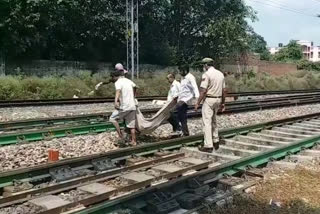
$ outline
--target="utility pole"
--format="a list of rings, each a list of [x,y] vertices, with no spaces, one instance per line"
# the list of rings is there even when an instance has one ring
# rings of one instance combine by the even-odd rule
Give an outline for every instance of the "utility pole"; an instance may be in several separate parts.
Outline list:
[[[131,72],[132,79],[134,79],[135,75],[138,79],[139,77],[139,24],[139,17],[138,19],[139,12],[138,8],[139,4],[138,0],[126,0],[126,17],[127,39],[127,68],[129,72]]]
[[[5,75],[5,58],[4,53],[0,51],[0,76]]]

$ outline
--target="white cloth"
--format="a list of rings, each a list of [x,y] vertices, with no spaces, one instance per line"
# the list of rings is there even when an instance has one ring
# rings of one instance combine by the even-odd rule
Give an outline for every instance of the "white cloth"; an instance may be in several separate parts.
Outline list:
[[[195,98],[199,98],[200,95],[198,86],[196,80],[196,79],[190,72],[184,77],[190,81],[193,87],[194,96]]]
[[[194,89],[189,79],[183,78],[180,85],[180,90],[178,98],[178,102],[181,101],[182,101],[189,105],[194,96]]]
[[[134,94],[134,89],[136,86],[136,84],[130,80],[124,77],[120,77],[115,83],[115,86],[116,90],[120,90],[121,91],[120,100],[120,110],[125,111],[129,111],[136,110],[136,104]]]
[[[139,109],[140,108],[137,108],[136,115],[136,129],[142,133],[146,134],[149,133],[150,133],[160,126],[160,125],[170,117],[170,113],[175,107],[177,103],[177,101],[175,100],[171,100],[171,101],[166,103],[153,117],[149,118],[145,118]]]
[[[168,101],[170,102],[171,101],[176,97],[179,95],[180,87],[180,83],[178,81],[174,80],[171,85],[168,95],[167,100]]]

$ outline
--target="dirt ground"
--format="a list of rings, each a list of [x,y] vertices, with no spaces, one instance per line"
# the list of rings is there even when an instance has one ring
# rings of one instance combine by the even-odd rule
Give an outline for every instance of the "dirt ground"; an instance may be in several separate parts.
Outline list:
[[[263,214],[320,214],[320,162],[303,167],[300,167],[294,170],[280,171],[274,174],[274,172],[263,181],[257,185],[254,192],[249,194],[235,196],[232,204],[228,204],[224,207],[213,209],[207,208],[211,211],[205,211],[206,214]]]

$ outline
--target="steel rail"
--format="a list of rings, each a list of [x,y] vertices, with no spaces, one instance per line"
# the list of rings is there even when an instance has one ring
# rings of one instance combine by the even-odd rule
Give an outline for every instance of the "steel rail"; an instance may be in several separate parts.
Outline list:
[[[165,156],[161,156],[155,159],[150,160],[123,167],[119,167],[112,170],[103,172],[101,173],[70,180],[68,181],[58,183],[54,185],[48,186],[44,188],[31,190],[22,192],[18,194],[17,193],[13,195],[8,197],[0,198],[0,208],[23,202],[28,200],[29,198],[38,194],[52,194],[74,189],[80,185],[90,182],[98,182],[101,180],[105,180],[109,178],[118,176],[126,172],[133,171],[139,169],[139,170],[149,168],[154,165],[164,163],[170,161],[174,161],[184,157],[184,153],[176,153],[178,154],[173,154]]]
[[[106,113],[100,113],[81,115],[61,117],[48,118],[38,119],[31,119],[18,121],[2,122],[0,124],[0,131],[3,131],[13,129],[20,129],[27,128],[29,125],[31,128],[49,126],[59,125],[63,125],[69,123],[82,123],[86,124],[94,122],[100,122],[107,118],[111,115],[111,111]],[[242,108],[256,107],[265,104],[273,104],[282,102],[286,102],[290,103],[299,102],[300,100],[311,99],[315,99],[315,100],[320,98],[320,94],[313,95],[307,95],[287,97],[274,98],[254,100],[240,101],[227,102],[226,105],[227,108],[233,108],[234,113],[238,111],[234,108],[244,109]],[[155,113],[161,108],[154,108],[150,109],[143,109],[142,112],[145,113]],[[189,109],[193,109],[192,105]]]
[[[92,166],[92,161],[98,159],[104,158],[115,159],[122,160],[120,159],[125,159],[134,155],[145,155],[154,153],[160,150],[166,150],[177,149],[187,145],[196,145],[202,142],[203,135],[196,135],[193,136],[169,140],[137,146],[138,147],[120,149],[99,154],[76,158],[69,159],[47,164],[40,165],[29,168],[24,168],[16,170],[5,172],[0,173],[0,188],[7,186],[12,185],[14,180],[29,180],[33,178],[39,179],[45,175],[51,174],[49,172],[50,169],[64,166],[68,166],[74,168],[84,166]],[[229,138],[235,136],[239,134],[243,134],[264,129],[268,129],[276,125],[281,125],[290,124],[301,121],[320,117],[320,113],[316,113],[307,115],[296,117],[279,120],[247,126],[236,128],[226,129],[219,131],[219,134],[225,138]]]
[[[106,214],[122,207],[128,207],[123,204],[135,203],[139,200],[144,201],[147,195],[167,190],[169,189],[174,190],[173,194],[178,192],[180,193],[188,189],[188,180],[195,179],[201,184],[205,185],[219,181],[219,179],[241,173],[245,172],[248,169],[264,165],[269,162],[281,159],[289,155],[297,153],[306,149],[311,148],[319,144],[320,138],[320,134],[300,141],[295,143],[279,147],[259,154],[253,155],[223,164],[182,177],[166,183],[150,187],[120,198],[104,202],[77,212],[73,212],[71,213],[84,214],[93,214],[104,213]]]
[[[100,133],[108,131],[114,131],[115,129],[113,125],[109,122],[102,122],[104,121],[91,124],[78,125],[59,127],[47,128],[31,131],[8,133],[10,134],[0,134],[0,146],[4,146],[12,144],[26,143],[44,140],[49,140],[55,138],[59,138],[71,136],[84,135],[89,134]],[[247,105],[243,107],[239,107],[227,108],[223,114],[226,114],[243,112],[281,107],[296,105],[300,105],[316,103],[320,101],[317,99],[307,99],[305,100],[300,100],[295,102],[285,101],[278,103],[265,104],[257,105]],[[201,115],[201,112],[190,111],[188,114],[189,117],[195,117]],[[152,112],[152,110],[145,110],[144,112]],[[125,125],[121,123],[122,127]],[[105,118],[108,115],[104,115]]]
[[[294,95],[279,97],[259,99],[240,100],[238,100],[230,102],[225,103],[228,105],[251,104],[252,103],[262,103],[278,101],[294,100],[299,99],[315,98],[319,98],[320,94],[320,93],[312,93],[310,94]]]
[[[311,89],[307,90],[290,90],[266,91],[247,92],[232,92],[228,93],[228,95],[233,96],[262,96],[267,95],[284,94],[305,93],[320,92],[320,89]]]
[[[25,100],[0,100],[0,108],[11,107],[37,106],[54,105],[64,105],[85,104],[100,103],[111,102],[115,101],[113,97],[97,97],[93,98],[89,98],[67,99],[53,99]],[[269,91],[247,92],[234,92],[228,93],[227,97],[255,96],[259,96],[279,94],[294,94],[294,93],[298,94],[303,93],[313,93],[320,92],[320,89],[313,89],[309,90],[296,90],[274,91]],[[167,98],[164,96],[142,96],[137,98],[140,101],[151,101],[157,99],[164,100]]]

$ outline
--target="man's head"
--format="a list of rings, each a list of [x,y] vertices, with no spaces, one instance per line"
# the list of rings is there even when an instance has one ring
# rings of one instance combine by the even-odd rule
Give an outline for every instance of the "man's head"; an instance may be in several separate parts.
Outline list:
[[[119,70],[115,71],[112,71],[110,75],[111,77],[112,82],[116,82],[119,78],[121,76],[123,76],[123,72],[119,72]]]
[[[179,68],[179,74],[184,77],[189,73],[189,65],[182,65],[180,66],[179,66],[178,70]]]
[[[129,72],[123,68],[125,67],[121,64],[121,63],[117,63],[115,66],[115,68],[116,70],[124,73],[125,74]]]
[[[173,81],[175,80],[175,75],[173,73],[169,73],[171,74],[167,75],[167,79],[170,84],[174,82]]]
[[[201,60],[201,64],[203,65],[203,70],[206,71],[211,67],[215,66],[214,65],[214,62],[212,58],[205,58]]]

